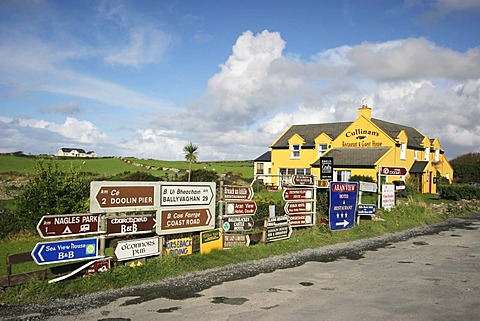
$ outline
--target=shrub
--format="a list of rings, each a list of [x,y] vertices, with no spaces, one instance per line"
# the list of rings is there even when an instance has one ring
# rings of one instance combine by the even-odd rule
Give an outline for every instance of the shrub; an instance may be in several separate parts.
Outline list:
[[[360,175],[354,175],[350,177],[349,181],[354,182],[358,182],[362,181],[367,182],[375,182],[374,178],[370,176]]]
[[[83,213],[88,211],[89,186],[86,180],[79,174],[80,170],[72,166],[65,172],[59,170],[58,166],[53,160],[39,160],[35,166],[35,172],[30,179],[28,184],[22,189],[16,201],[16,206],[18,215],[21,219],[22,227],[28,230],[35,229],[36,225],[43,215]]]
[[[218,174],[215,172],[202,169],[198,169],[200,170],[193,170],[191,174],[190,181],[193,182],[217,182],[218,185]],[[179,178],[180,181],[184,182],[188,182],[188,173]]]
[[[467,200],[476,199],[480,199],[480,188],[476,186],[466,185],[440,185],[437,189],[443,199],[454,200],[469,199]]]
[[[21,228],[20,223],[19,225],[19,220],[15,212],[5,207],[0,207],[0,239],[12,234],[20,232]]]

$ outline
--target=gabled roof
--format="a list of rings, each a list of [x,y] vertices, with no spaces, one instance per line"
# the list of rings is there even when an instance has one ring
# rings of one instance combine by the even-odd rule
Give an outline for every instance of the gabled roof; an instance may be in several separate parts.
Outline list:
[[[384,121],[379,119],[372,118],[371,121],[380,128],[388,135],[393,139],[397,139],[396,138],[402,130],[404,130],[408,138],[407,146],[417,148],[424,148],[421,144],[425,136],[419,132],[419,131],[412,127],[407,126],[393,123]]]
[[[62,152],[70,152],[75,150],[80,153],[85,153],[85,150],[84,149],[74,148],[61,148]]]
[[[289,146],[288,141],[293,135],[298,134],[305,140],[305,144],[302,146],[315,146],[315,140],[320,134],[324,133],[331,137],[333,140],[339,136],[352,122],[340,122],[338,123],[312,124],[300,125],[294,125],[281,136],[272,146],[272,148],[280,148]]]
[[[334,157],[334,167],[363,168],[370,168],[375,166],[379,159],[389,151],[391,147],[381,147],[377,148],[335,148],[329,151],[321,157]],[[320,167],[320,158],[314,164],[313,162],[312,167]]]
[[[266,152],[260,156],[255,159],[254,162],[271,162],[271,151],[268,151]]]
[[[298,134],[305,140],[305,144],[302,146],[309,147],[314,147],[315,143],[314,141],[321,133],[325,133],[334,140],[349,126],[354,122],[340,122],[338,123],[312,124],[300,125],[293,125],[270,147],[275,148],[288,148],[288,141],[293,135]],[[401,131],[404,130],[408,138],[408,147],[419,149],[423,149],[422,142],[425,136],[416,129],[412,127],[393,123],[385,121],[379,119],[371,118],[371,121],[390,137],[395,140]]]

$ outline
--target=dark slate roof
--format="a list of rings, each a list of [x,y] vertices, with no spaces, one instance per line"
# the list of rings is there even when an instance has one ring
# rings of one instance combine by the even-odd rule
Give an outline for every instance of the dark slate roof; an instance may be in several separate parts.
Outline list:
[[[70,152],[74,150],[78,151],[80,153],[85,153],[85,150],[84,149],[74,148],[62,148],[60,149],[64,152]]]
[[[271,162],[271,151],[268,151],[266,152],[254,160],[254,162]]]
[[[425,171],[425,169],[428,163],[428,161],[415,161],[409,171],[411,173],[424,173]]]
[[[301,136],[305,141],[304,147],[311,146],[309,147],[315,146],[314,140],[322,133],[324,133],[331,137],[333,140],[339,136],[352,122],[340,122],[338,123],[312,124],[300,125],[294,125],[281,136],[272,146],[272,148],[277,148],[288,147],[288,141],[293,135],[297,134]]]
[[[329,151],[321,157],[333,157],[334,161],[334,167],[346,166],[347,167],[374,167],[378,161],[385,153],[389,151],[390,147],[381,147],[377,148],[335,148]],[[314,167],[320,167],[320,159],[311,165]]]
[[[423,139],[424,139],[424,135],[419,132],[419,131],[412,127],[402,125],[384,121],[379,119],[372,118],[371,121],[380,128],[388,135],[392,138],[395,139],[402,130],[406,132],[408,139],[407,145],[410,147],[423,148],[421,144]]]
[[[288,148],[288,141],[293,135],[297,134],[301,136],[305,141],[304,147],[315,147],[314,141],[321,133],[325,133],[334,140],[349,126],[354,122],[340,122],[338,123],[312,124],[300,125],[292,125],[272,146],[272,148]],[[403,129],[406,133],[408,138],[408,147],[420,149],[423,148],[421,144],[424,137],[419,131],[412,127],[389,122],[378,119],[372,118],[371,121],[394,140]]]

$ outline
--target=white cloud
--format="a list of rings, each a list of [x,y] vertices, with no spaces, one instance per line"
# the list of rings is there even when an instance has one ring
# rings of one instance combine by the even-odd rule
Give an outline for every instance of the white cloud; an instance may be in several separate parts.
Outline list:
[[[156,129],[142,129],[136,131],[133,136],[126,140],[121,144],[123,151],[127,155],[133,155],[136,157],[151,158],[167,160],[174,160],[183,159],[183,148],[188,142],[184,140],[177,138],[177,134],[173,131],[168,131]]]
[[[138,28],[139,27],[129,30],[129,41],[127,45],[116,48],[110,54],[105,57],[105,62],[112,64],[128,65],[138,68],[144,65],[160,62],[173,42],[172,37],[168,34],[150,27]]]
[[[356,73],[378,81],[393,81],[414,80],[430,78],[465,79],[480,78],[480,66],[478,62],[480,59],[480,49],[476,48],[463,53],[457,52],[451,49],[439,47],[430,41],[423,38],[417,38],[390,42],[379,44],[372,44],[366,43],[354,47],[347,53],[347,57],[353,65],[351,73]]]
[[[238,149],[243,146],[252,153],[266,150],[281,133],[292,124],[323,123],[354,120],[357,116],[357,108],[364,102],[373,108],[373,117],[414,127],[432,138],[438,138],[445,147],[455,146],[447,153],[458,154],[466,149],[453,141],[454,135],[447,135],[444,131],[448,123],[450,133],[460,132],[468,134],[470,147],[480,146],[477,122],[479,118],[480,104],[479,89],[480,66],[475,62],[480,60],[480,52],[476,48],[464,53],[441,47],[423,38],[398,40],[372,44],[366,43],[329,49],[314,56],[311,61],[301,61],[296,58],[288,58],[283,55],[285,44],[279,34],[266,31],[256,35],[247,31],[239,37],[232,49],[232,54],[221,67],[221,71],[210,79],[207,96],[191,103],[191,108],[179,115],[179,120],[163,115],[157,124],[175,127],[180,132],[187,132],[182,137],[188,141],[188,135],[195,137],[197,144],[209,150],[216,146],[228,156],[239,155]],[[214,153],[219,158],[221,153]]]
[[[73,139],[82,143],[92,143],[103,140],[107,139],[107,135],[101,132],[92,122],[88,121],[81,121],[71,117],[67,117],[64,123],[62,124],[49,123],[45,128],[53,132],[59,133],[66,137]]]
[[[0,144],[0,149],[5,151],[11,148],[11,143],[15,140],[20,139],[28,142],[31,146],[34,142],[39,145],[33,149],[38,153],[48,153],[47,149],[49,144],[53,144],[57,145],[66,142],[74,142],[77,144],[84,144],[88,146],[96,144],[98,142],[107,140],[107,135],[101,132],[94,124],[89,121],[82,121],[69,117],[66,118],[63,124],[59,124],[39,119],[31,119],[22,118],[16,119],[1,117],[0,122],[4,137],[9,137],[9,140],[3,140]],[[28,133],[36,133],[31,135]]]
[[[272,107],[261,103],[271,101],[271,92],[263,90],[268,80],[269,72],[269,68],[274,60],[280,58],[286,42],[281,38],[279,33],[275,32],[272,33],[265,30],[261,33],[256,35],[249,31],[243,33],[238,39],[232,49],[232,54],[225,63],[221,67],[221,72],[213,76],[208,83],[208,94],[211,104],[212,112],[220,114],[223,119],[227,119],[232,116],[238,117],[236,121],[244,123],[257,118],[256,114],[263,115],[266,109]]]

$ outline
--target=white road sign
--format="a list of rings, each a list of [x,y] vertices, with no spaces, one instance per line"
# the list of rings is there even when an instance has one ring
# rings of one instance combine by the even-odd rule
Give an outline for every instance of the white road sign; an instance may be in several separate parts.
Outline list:
[[[115,249],[115,255],[118,261],[132,260],[145,257],[158,255],[160,254],[159,237],[153,237],[149,238],[144,238],[126,241],[120,241]]]
[[[172,183],[173,184],[162,183],[160,187],[160,205],[165,207],[170,206],[188,206],[209,205],[214,202],[215,196],[214,192],[215,188],[215,183],[188,183],[184,184]]]

